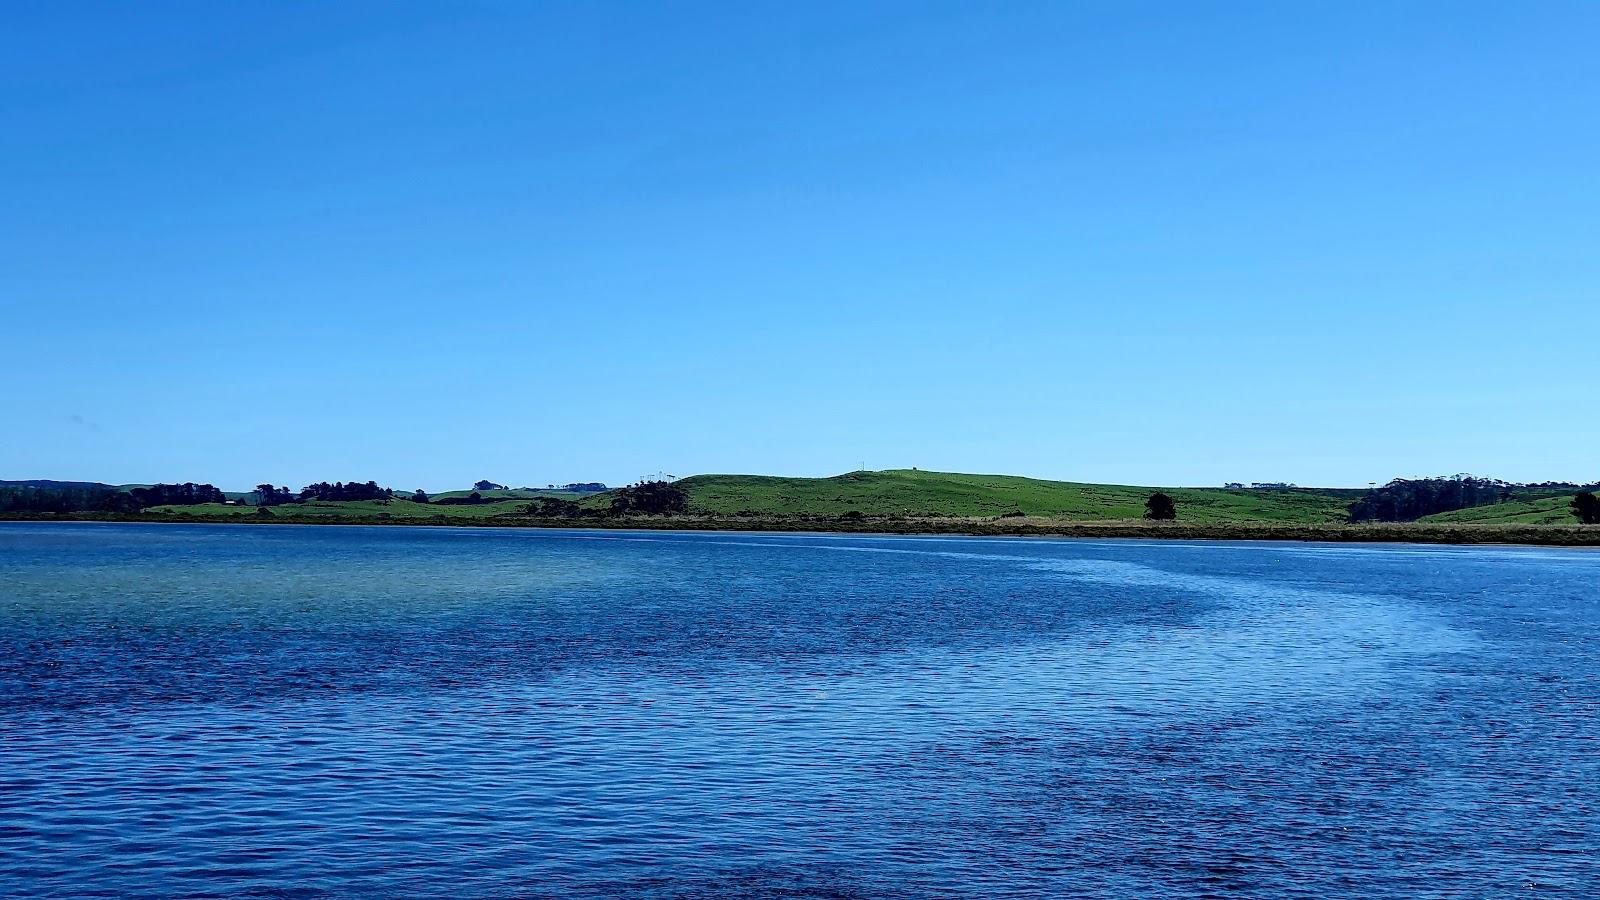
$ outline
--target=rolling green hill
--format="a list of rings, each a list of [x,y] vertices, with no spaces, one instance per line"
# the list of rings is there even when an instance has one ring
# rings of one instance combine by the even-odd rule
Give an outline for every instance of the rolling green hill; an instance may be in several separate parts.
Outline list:
[[[1015,476],[977,475],[901,470],[854,472],[827,478],[793,478],[739,475],[700,475],[676,482],[687,493],[690,512],[710,515],[837,516],[854,510],[869,516],[893,515],[973,517],[1019,512],[1031,516],[1089,520],[1137,519],[1143,515],[1145,501],[1155,488],[1052,481]],[[1166,488],[1177,504],[1179,521],[1202,522],[1256,521],[1290,523],[1343,522],[1348,504],[1362,493],[1358,490],[1278,489]]]
[[[1571,493],[1541,498],[1517,500],[1429,515],[1417,520],[1426,523],[1489,524],[1555,524],[1572,525],[1578,521],[1570,512]]]

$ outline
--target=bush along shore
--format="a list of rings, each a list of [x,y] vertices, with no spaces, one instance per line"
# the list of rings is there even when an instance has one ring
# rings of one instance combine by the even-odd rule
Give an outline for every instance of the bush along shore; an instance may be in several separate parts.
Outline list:
[[[59,521],[264,525],[281,524],[310,525],[506,527],[624,530],[817,532],[857,534],[990,536],[1446,544],[1514,544],[1547,546],[1600,547],[1600,528],[1592,525],[1484,524],[1431,523],[1297,524],[1252,522],[1202,523],[1162,520],[1079,521],[1037,517],[712,516],[691,514],[553,518],[530,515],[505,515],[477,518],[440,516],[403,518],[383,515],[295,515],[279,508],[273,515],[199,516],[175,512],[147,513],[0,513],[0,520],[34,522]]]

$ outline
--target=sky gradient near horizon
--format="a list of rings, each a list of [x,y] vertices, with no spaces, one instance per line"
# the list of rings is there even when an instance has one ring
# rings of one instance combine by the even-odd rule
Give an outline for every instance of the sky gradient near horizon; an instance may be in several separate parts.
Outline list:
[[[1443,3],[573,4],[7,4],[0,13],[0,274],[1,478],[211,482],[228,489],[339,478],[442,491],[485,478],[516,485],[714,472],[816,475],[895,466],[1168,486],[1278,480],[1331,486],[1461,471],[1515,480],[1600,479],[1600,370],[1600,4]]]

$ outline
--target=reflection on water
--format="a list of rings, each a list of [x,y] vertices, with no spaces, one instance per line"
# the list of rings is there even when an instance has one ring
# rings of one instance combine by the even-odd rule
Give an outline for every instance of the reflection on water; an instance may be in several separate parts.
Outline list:
[[[1596,895],[1600,788],[1600,554],[1546,550],[580,532],[418,528],[5,525],[0,537],[0,895],[208,895],[717,896],[1239,896]]]

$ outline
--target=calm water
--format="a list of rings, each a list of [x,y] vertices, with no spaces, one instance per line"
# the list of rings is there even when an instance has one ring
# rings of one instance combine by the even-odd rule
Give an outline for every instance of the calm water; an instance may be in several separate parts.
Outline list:
[[[898,896],[1600,896],[1600,553],[1555,550],[630,533],[483,529],[0,524],[0,896]]]

